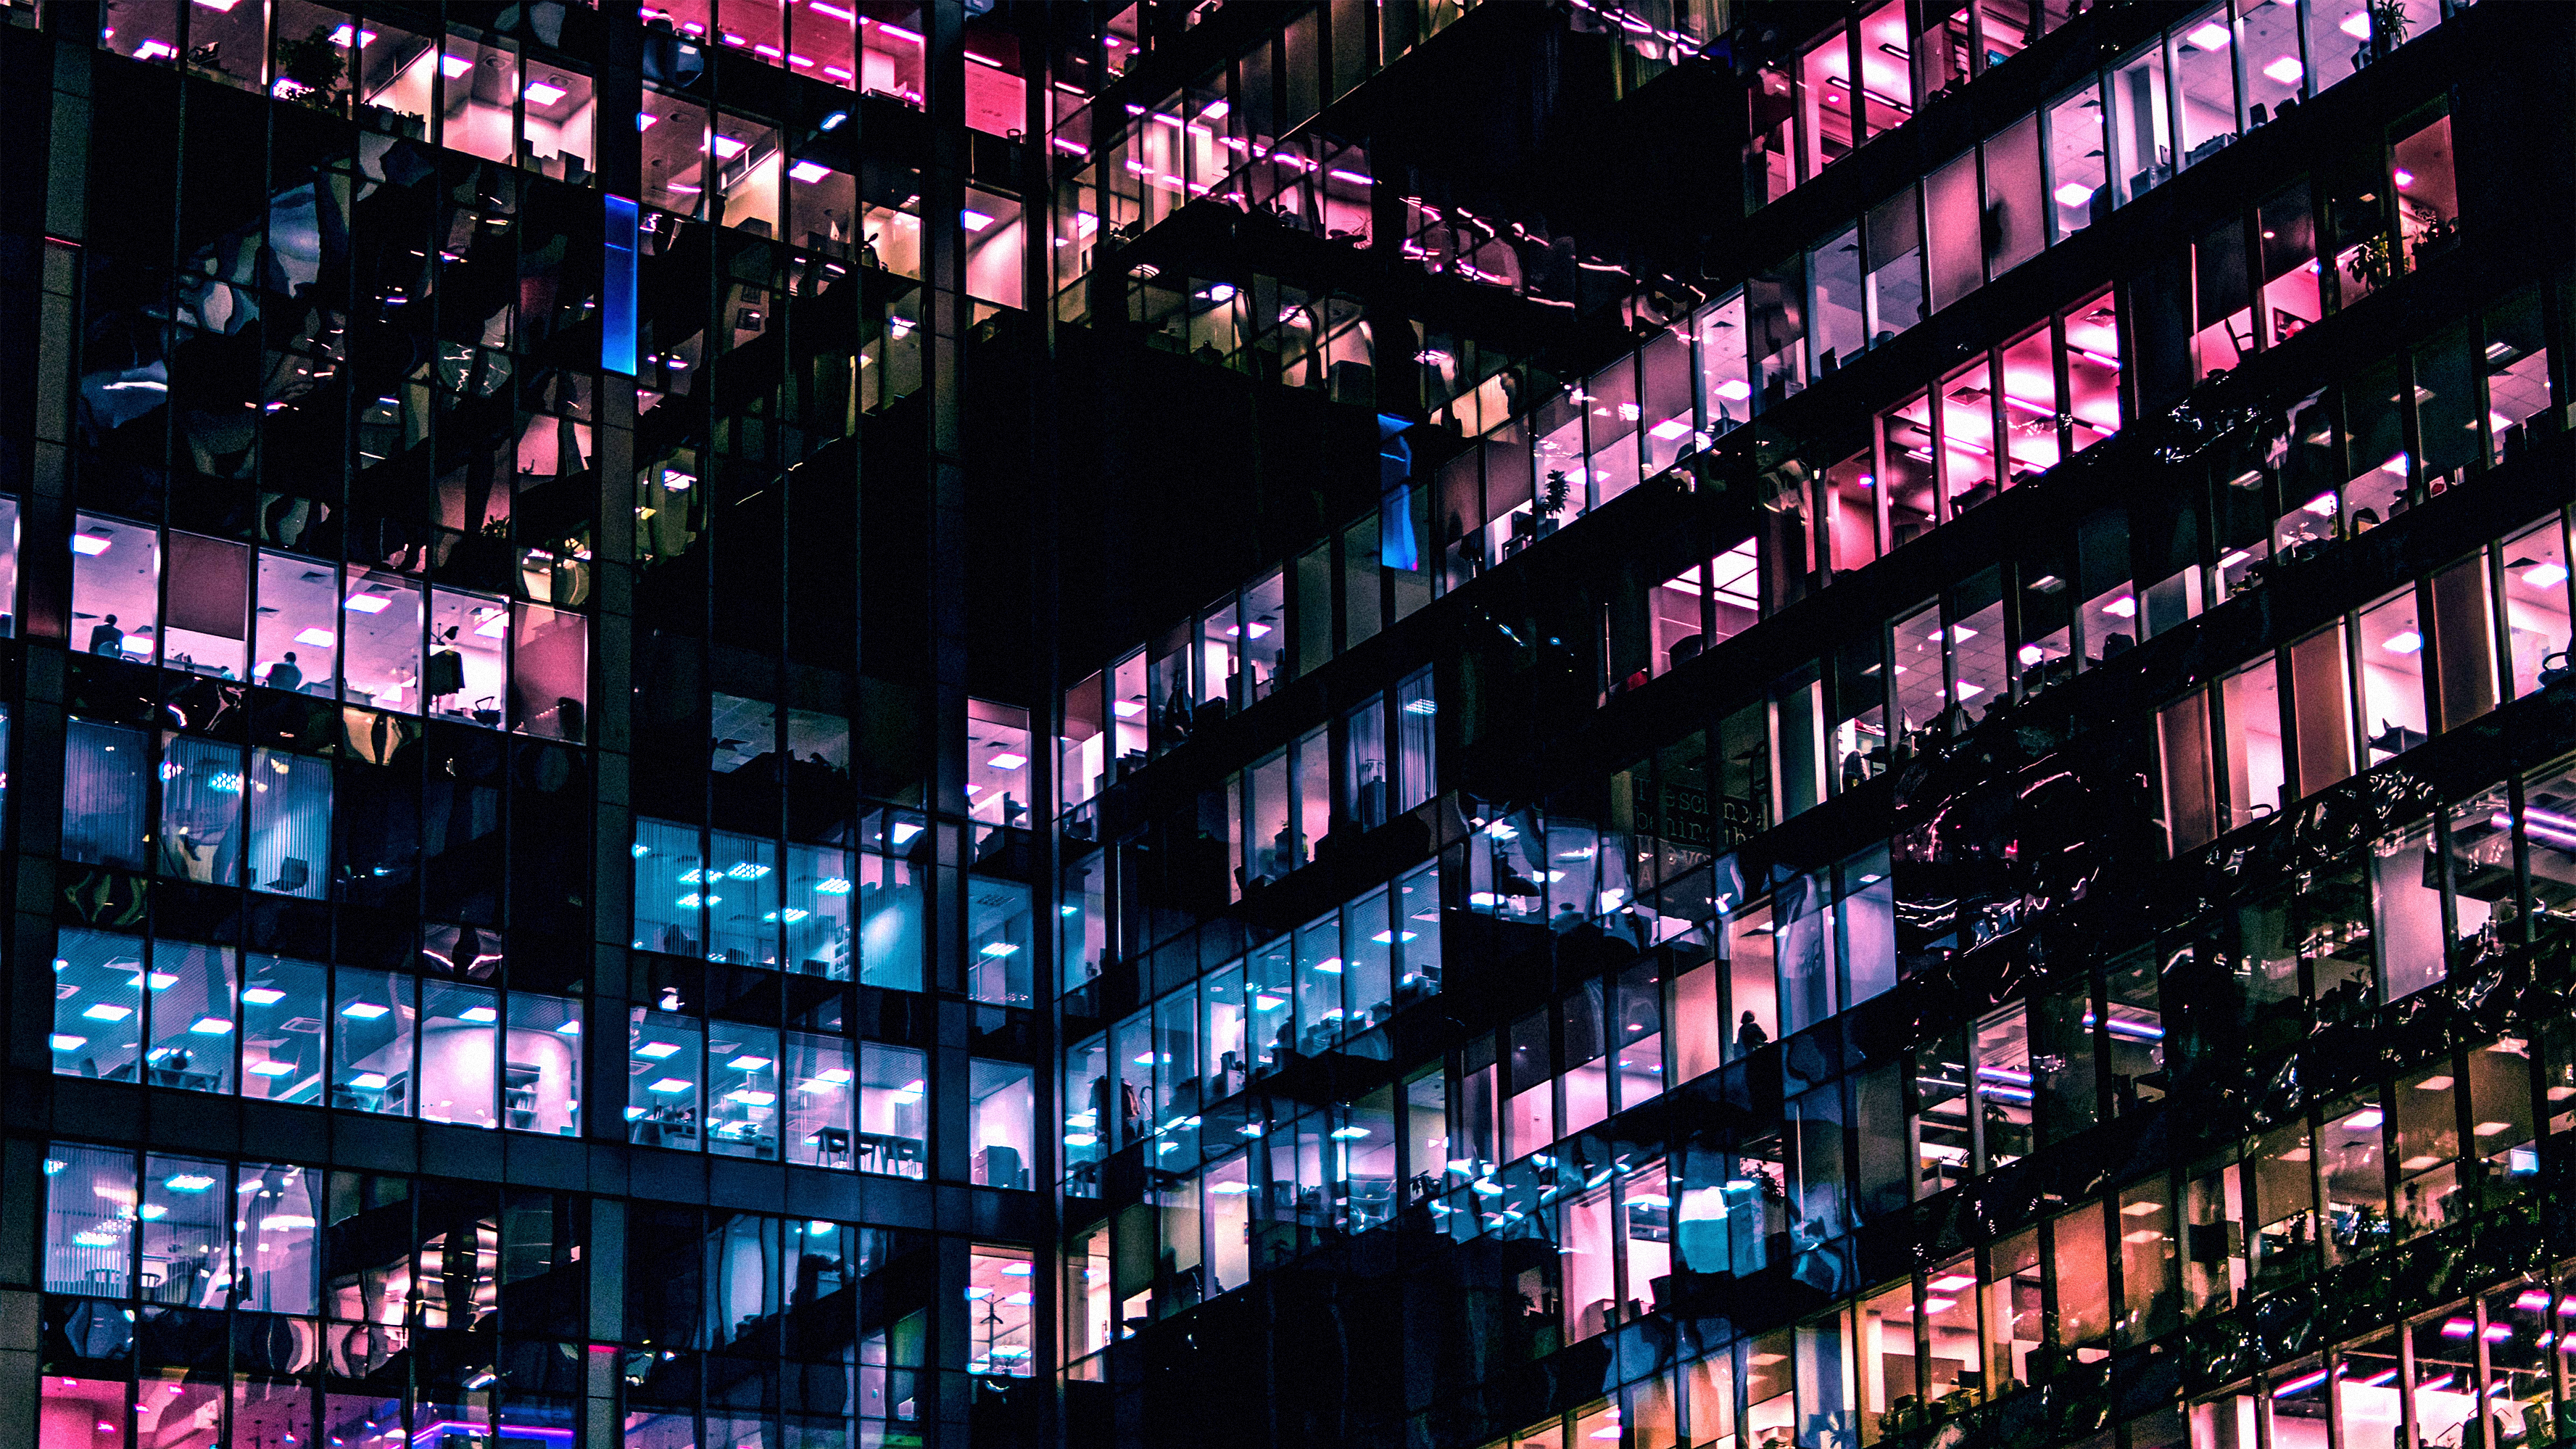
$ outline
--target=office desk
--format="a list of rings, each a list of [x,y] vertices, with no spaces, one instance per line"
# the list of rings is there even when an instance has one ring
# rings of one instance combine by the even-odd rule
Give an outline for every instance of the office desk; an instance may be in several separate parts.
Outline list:
[[[926,1175],[926,1144],[920,1139],[883,1134],[861,1132],[856,1134],[858,1169],[863,1172],[916,1177]],[[905,1164],[913,1164],[911,1170],[906,1170]]]

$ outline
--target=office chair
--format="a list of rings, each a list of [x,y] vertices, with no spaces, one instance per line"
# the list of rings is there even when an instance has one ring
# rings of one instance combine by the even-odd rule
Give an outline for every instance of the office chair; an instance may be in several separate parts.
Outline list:
[[[309,862],[295,856],[282,859],[279,876],[263,888],[270,891],[291,893],[302,890],[311,880],[311,870]]]

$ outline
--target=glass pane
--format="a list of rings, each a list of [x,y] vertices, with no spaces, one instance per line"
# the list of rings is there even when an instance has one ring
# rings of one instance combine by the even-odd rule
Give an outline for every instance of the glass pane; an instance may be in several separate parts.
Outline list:
[[[1944,379],[1939,396],[1943,479],[1952,517],[1995,497],[1998,482],[1993,411],[1995,404],[1991,361],[1982,358]]]
[[[139,1219],[138,1282],[147,1301],[193,1308],[221,1308],[227,1300],[228,1276],[222,1266],[230,1245],[230,1171],[224,1163],[155,1155],[145,1158]]]
[[[1033,940],[1029,886],[980,875],[970,879],[968,913],[969,990],[975,1001],[1024,1006],[1033,1000],[1031,944]]]
[[[1297,931],[1297,1048],[1306,1055],[1317,1055],[1340,1036],[1344,1013],[1342,998],[1343,959],[1338,918],[1328,916]]]
[[[329,697],[335,689],[341,609],[338,569],[333,565],[264,552],[259,559],[258,604],[253,657],[253,677],[273,688]]]
[[[1381,890],[1371,893],[1345,911],[1346,983],[1349,1016],[1345,1026],[1354,1033],[1384,1020],[1392,1002],[1392,967],[1395,937],[1388,916],[1387,892]]]
[[[2266,310],[2258,325],[2269,329],[2264,338],[2266,345],[2278,345],[2321,317],[2320,268],[2316,258],[2314,221],[2307,186],[2303,182],[2265,201],[2258,211],[2261,303]]]
[[[970,1141],[973,1149],[972,1180],[986,1186],[1020,1189],[1030,1187],[1028,1164],[1033,1161],[1034,1093],[1033,1071],[1025,1065],[979,1060],[970,1063]]]
[[[787,962],[796,972],[843,981],[851,980],[854,943],[851,933],[851,902],[855,887],[851,852],[837,847],[789,844],[782,918],[787,926]]]
[[[2419,625],[2415,591],[2409,587],[2365,611],[2361,616],[2358,640],[2368,764],[2377,764],[2428,739],[2423,652],[2424,638]]]
[[[924,1054],[915,1050],[863,1043],[861,1055],[859,1107],[858,1165],[861,1171],[918,1178],[926,1172],[926,1068]]]
[[[913,991],[921,990],[924,934],[924,906],[921,888],[909,860],[866,850],[855,856],[860,867],[858,917],[861,984]],[[900,820],[889,828],[887,843],[900,847],[924,831],[922,825]]]
[[[2269,655],[2226,678],[2221,703],[2225,721],[2230,829],[2276,814],[2284,805],[2285,768],[2277,668]]]
[[[461,720],[496,728],[500,726],[505,667],[506,605],[499,599],[438,589],[431,599],[431,647],[423,690],[436,717]]]
[[[627,1118],[631,1141],[643,1145],[695,1149],[699,1144],[699,1098],[703,1032],[697,1017],[637,1008],[630,1008]]]
[[[1947,706],[1947,684],[1942,643],[1944,633],[1936,606],[1924,609],[1894,625],[1898,731],[1908,734],[1931,727]]]
[[[819,1166],[846,1168],[854,1165],[854,1112],[858,1089],[851,1046],[845,1038],[789,1031],[784,1034],[786,1101],[783,1135],[789,1161]]]
[[[323,899],[330,863],[329,847],[332,818],[332,769],[329,762],[261,748],[253,751],[250,771],[248,861],[254,889],[310,899]]]
[[[2305,7],[2308,23],[2306,48],[2313,74],[2311,91],[2320,91],[2360,71],[2371,59],[2372,24],[2367,0],[2309,0]]]
[[[588,620],[579,614],[538,604],[512,604],[511,727],[522,733],[577,742],[586,742],[587,650]]]
[[[1700,407],[1709,432],[1716,436],[1749,418],[1751,393],[1744,297],[1738,292],[1699,314],[1697,345],[1700,369]]]
[[[1971,76],[1973,49],[1971,43],[1969,6],[1965,0],[1935,0],[1923,7],[1926,22],[1923,31],[1915,36],[1911,44],[1916,97],[1926,103],[1965,84]]]
[[[1860,21],[1861,97],[1867,136],[1876,137],[1911,118],[1914,100],[1908,58],[1907,7],[1903,0],[1894,0]]]
[[[2025,483],[2061,460],[2057,421],[2055,366],[2049,330],[2043,326],[2007,346],[2002,353],[2001,392],[2010,482]]]
[[[2411,1329],[2412,1363],[2411,1404],[2420,1443],[2429,1446],[2467,1443],[2477,1431],[2469,1422],[2479,1417],[2482,1396],[2478,1386],[2479,1335],[2471,1306],[2465,1303],[2417,1322]]]
[[[699,831],[694,827],[639,817],[632,851],[633,863],[633,948],[694,957],[700,955],[703,932],[703,873]]]
[[[308,1315],[318,1308],[319,1176],[298,1166],[246,1163],[237,1167],[235,1225],[238,1234],[235,1306],[247,1311]]]
[[[1284,936],[1251,954],[1248,966],[1248,1036],[1255,1075],[1285,1065],[1285,1055],[1294,1051],[1296,1036],[1293,977],[1293,951],[1290,938]]]
[[[1859,230],[1854,228],[1810,251],[1808,257],[1815,367],[1818,376],[1830,374],[1857,356],[1866,346]]]
[[[2143,50],[2118,63],[2110,76],[2110,162],[2118,204],[2127,204],[2171,175],[2173,161],[2163,58],[2160,47]]]
[[[694,878],[683,870],[677,908],[685,913],[703,902],[712,921],[707,959],[773,967],[777,966],[780,886],[776,869],[779,847],[775,840],[720,831],[713,834],[710,861]]]
[[[2505,599],[2514,696],[2525,697],[2541,687],[2543,673],[2569,669],[2569,573],[2561,524],[2555,517],[2509,540],[2503,545]]]
[[[424,1119],[485,1128],[496,1126],[496,1043],[499,1015],[499,993],[485,986],[432,980],[422,982],[420,1026],[419,1111]]]
[[[1785,197],[1795,184],[1792,157],[1796,109],[1789,75],[1777,66],[1764,66],[1756,73],[1748,89],[1748,142],[1745,165],[1747,211]]]
[[[2225,5],[2219,5],[2172,28],[2174,78],[2179,100],[2178,124],[2182,166],[2188,167],[2212,155],[2234,138],[2239,124],[2235,98],[2234,48]]]
[[[578,1001],[515,991],[508,996],[508,1022],[503,1067],[504,1124],[511,1129],[574,1137],[580,1133],[582,1045],[582,1007]]]
[[[2298,27],[2298,7],[2263,3],[2246,3],[2237,25],[2240,88],[2245,100],[2248,126],[2260,126],[2279,114],[2282,102],[2298,98],[2305,88],[2306,73]]]
[[[1909,186],[1896,196],[1872,208],[1867,217],[1866,239],[1869,270],[1867,298],[1868,324],[1872,345],[1882,344],[1927,317],[1921,221],[1916,189]]]
[[[2395,1001],[2442,980],[2446,974],[2440,868],[2429,826],[2373,844],[2371,861],[2372,935],[2380,953],[2382,1000]]]
[[[245,781],[242,753],[238,746],[172,735],[166,739],[162,768],[162,804],[160,841],[161,873],[179,878],[224,885],[239,884]]]
[[[2073,421],[2072,447],[2077,452],[2120,429],[2122,412],[2120,396],[2121,352],[2111,294],[2108,290],[2069,310],[2063,318],[2067,351],[2068,409]]]
[[[1431,672],[1427,669],[1402,682],[1397,697],[1398,756],[1396,809],[1409,810],[1430,800],[1437,787],[1435,722],[1437,711]]]
[[[77,521],[72,543],[74,644],[92,655],[152,660],[158,614],[160,549],[156,531],[149,527],[82,515]]]
[[[246,613],[252,552],[239,543],[175,532],[170,535],[170,608],[163,653],[169,666],[212,677],[240,679],[248,672]],[[80,571],[89,560],[75,558],[75,581],[78,588]],[[84,535],[84,539],[95,543],[96,535]]]
[[[147,982],[151,1045],[145,1056],[149,1085],[219,1093],[232,1091],[234,1044],[237,1016],[235,958],[230,948],[165,940],[155,943]]]
[[[254,954],[249,961],[242,993],[243,1095],[278,1101],[320,1103],[323,1094],[325,1025],[332,1015],[326,998],[326,968],[318,964]]]
[[[1811,178],[1827,166],[1849,154],[1855,143],[1856,105],[1851,94],[1848,41],[1845,32],[1837,25],[1801,57],[1799,102],[1803,147],[1802,179]]]
[[[2053,100],[2047,108],[2047,184],[2051,200],[2050,239],[2059,241],[2088,226],[2110,203],[2095,199],[2106,188],[2109,171],[2105,155],[2103,113],[2098,84],[2090,82]]]
[[[1187,1124],[1196,1117],[1202,1105],[1201,1079],[1198,1073],[1198,1006],[1195,989],[1185,987],[1156,1003],[1149,1049],[1153,1062],[1154,1102],[1158,1105],[1151,1126],[1156,1135],[1192,1147],[1188,1160],[1195,1161],[1194,1139]]]
[[[401,974],[342,967],[335,973],[331,1105],[341,1109],[400,1115],[412,1113],[412,1049],[416,1014],[412,998],[413,978]]]
[[[2047,217],[2053,205],[2046,197],[2038,115],[2029,115],[1984,143],[1984,205],[1994,221],[1984,232],[1987,274],[1996,278],[2040,253],[2047,240]]]
[[[127,1081],[136,1080],[142,1053],[144,972],[142,940],[68,928],[60,933],[54,965],[55,1001],[51,1048],[55,1073]]]
[[[2001,605],[1998,601],[1950,627],[1950,635],[1955,701],[1983,715],[2008,699],[2012,664]]]
[[[711,1152],[772,1162],[780,1156],[780,1101],[782,1080],[777,1033],[728,1023],[710,1023],[708,1069],[708,1142]]]

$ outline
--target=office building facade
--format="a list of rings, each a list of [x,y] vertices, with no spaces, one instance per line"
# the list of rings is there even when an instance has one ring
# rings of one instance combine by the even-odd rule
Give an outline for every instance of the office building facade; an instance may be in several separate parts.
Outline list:
[[[1246,1442],[1532,1448],[2007,1444],[2129,1449],[2549,1443],[2564,1431],[2566,898],[2565,517],[2567,238],[2565,16],[2537,6],[2266,4],[1326,7],[1159,71],[1055,133],[1059,351],[1116,329],[1222,380],[1170,386],[1247,441],[1212,445],[1076,380],[1051,426],[1126,442],[1125,467],[1061,481],[1058,617],[1096,592],[1125,634],[1057,637],[1063,1424],[1076,1443],[1201,1443],[1215,1414]],[[1191,598],[1138,580],[1237,556]],[[1230,479],[1241,504],[1181,501],[1173,477]],[[1281,388],[1323,402],[1318,425],[1279,425]]]
[[[1344,1444],[1430,1449],[1811,1449],[1984,1444],[2130,1449],[2549,1445],[2566,1436],[2576,1177],[2576,700],[2569,677],[2576,11],[2504,0],[1078,3],[720,0],[331,5],[294,0],[12,0],[0,31],[0,404],[9,1102],[0,1191],[0,1441],[58,1448]]]
[[[968,809],[967,736],[1008,713],[969,697],[956,588],[961,357],[1020,298],[1017,188],[1018,76],[963,62],[1014,33],[960,7],[737,6],[519,5],[113,4],[7,7],[9,369],[10,729],[33,764],[15,773],[12,914],[11,1289],[24,1313],[0,1440],[26,1446],[1028,1443],[1040,1363],[1029,1324],[1047,1217],[1033,1185],[1036,1083],[1053,1074],[1027,973],[1026,820]]]

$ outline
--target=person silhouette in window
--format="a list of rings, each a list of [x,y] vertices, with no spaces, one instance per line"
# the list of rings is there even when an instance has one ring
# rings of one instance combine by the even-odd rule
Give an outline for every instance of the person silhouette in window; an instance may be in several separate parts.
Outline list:
[[[124,633],[118,626],[118,616],[110,613],[91,632],[88,648],[93,655],[117,657],[123,654]]]
[[[1748,1053],[1766,1045],[1769,1039],[1766,1032],[1757,1021],[1753,1011],[1747,1010],[1742,1013],[1738,1031],[1738,1046],[1740,1051]]]
[[[300,690],[303,679],[295,651],[287,651],[280,662],[271,666],[266,682],[273,688],[290,691]]]

